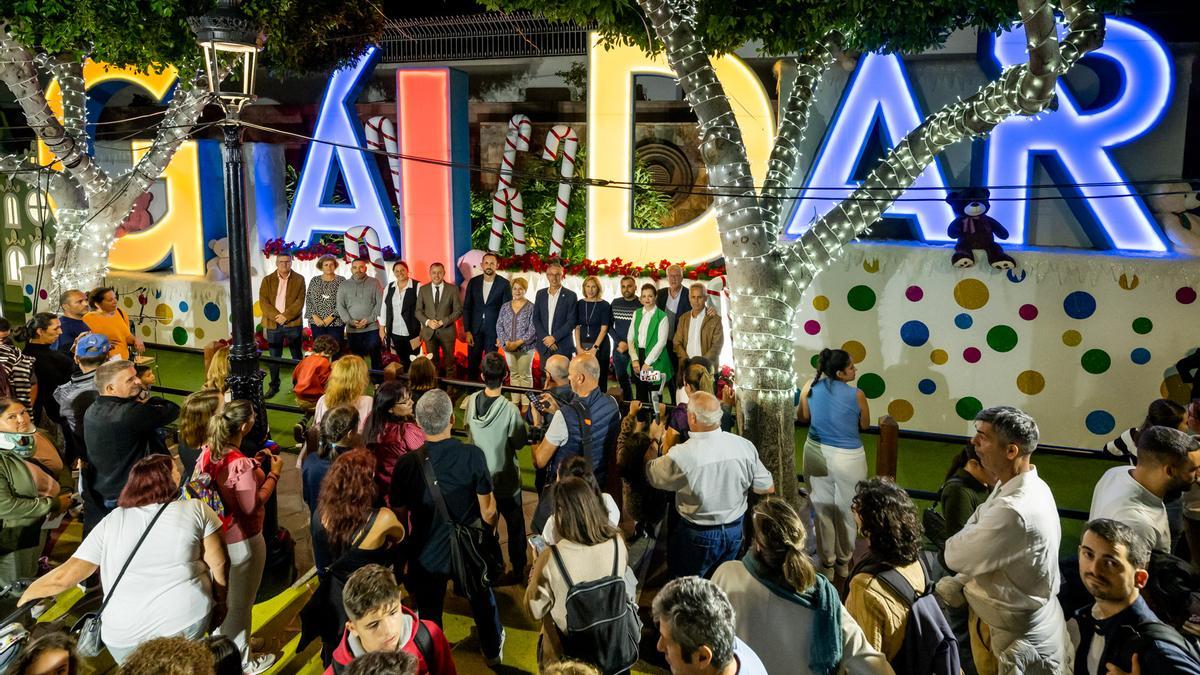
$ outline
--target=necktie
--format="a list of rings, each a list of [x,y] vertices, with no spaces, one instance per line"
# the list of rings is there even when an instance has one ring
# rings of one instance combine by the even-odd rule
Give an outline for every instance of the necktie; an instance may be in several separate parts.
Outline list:
[[[440,303],[440,286],[434,286],[434,291],[435,309]]]

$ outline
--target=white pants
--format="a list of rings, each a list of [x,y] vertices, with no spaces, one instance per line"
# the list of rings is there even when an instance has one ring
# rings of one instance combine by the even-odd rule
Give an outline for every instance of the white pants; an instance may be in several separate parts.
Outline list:
[[[827,475],[818,477],[806,477],[811,487],[810,497],[815,514],[816,546],[820,565],[827,571],[835,566],[847,567],[854,550],[857,528],[851,508],[851,503],[857,483],[867,478],[866,456],[863,448],[845,449],[809,442],[804,451],[820,449],[827,469]]]
[[[249,539],[228,544],[229,565],[228,580],[227,613],[223,623],[214,634],[226,636],[233,640],[242,654],[244,664],[250,658],[249,639],[252,610],[265,567],[266,547],[264,537],[260,533]]]
[[[1023,631],[1010,631],[987,624],[972,609],[970,613],[971,644],[974,661],[980,675],[1068,675],[1074,671],[1074,654],[1062,610],[1056,599],[1051,598],[1047,605],[1028,616],[1028,625]]]

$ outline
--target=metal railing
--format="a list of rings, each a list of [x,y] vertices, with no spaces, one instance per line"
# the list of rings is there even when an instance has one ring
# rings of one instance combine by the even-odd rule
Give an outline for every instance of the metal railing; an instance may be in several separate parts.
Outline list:
[[[506,58],[523,58],[557,56],[577,56],[586,54],[588,47],[588,28],[571,23],[556,23],[530,12],[487,12],[468,15],[398,19],[387,21],[381,46],[383,50],[382,60],[386,63],[438,62]]]

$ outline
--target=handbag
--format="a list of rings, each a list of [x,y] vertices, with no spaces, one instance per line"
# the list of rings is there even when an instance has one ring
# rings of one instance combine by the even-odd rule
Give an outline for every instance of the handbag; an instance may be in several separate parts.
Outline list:
[[[469,524],[459,523],[451,517],[433,471],[425,446],[419,449],[423,479],[441,517],[450,527],[451,576],[454,581],[454,590],[457,595],[469,599],[477,597],[479,593],[490,590],[494,582],[503,572],[503,561],[497,536],[478,519]]]
[[[96,657],[105,649],[101,636],[101,616],[138,550],[159,518],[172,502],[167,502],[159,509],[139,539],[110,588],[99,609],[95,612],[90,612],[82,616],[74,625],[71,630],[77,637],[76,652],[81,656],[88,658]]]

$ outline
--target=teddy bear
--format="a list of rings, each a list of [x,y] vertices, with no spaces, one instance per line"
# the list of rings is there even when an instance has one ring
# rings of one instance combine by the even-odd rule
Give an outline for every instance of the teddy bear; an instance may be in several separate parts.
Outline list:
[[[472,249],[467,252],[457,260],[457,268],[463,280],[468,280],[483,272],[480,266],[485,252],[477,249]]]
[[[210,281],[222,281],[228,279],[230,266],[229,257],[229,241],[227,236],[219,239],[209,240],[208,245],[216,255],[206,262],[206,279]]]
[[[962,190],[951,192],[946,199],[956,213],[956,218],[948,227],[948,236],[956,240],[955,251],[952,257],[952,264],[959,268],[969,268],[975,265],[974,249],[981,249],[985,251],[990,265],[999,271],[1016,268],[1016,262],[1011,256],[1007,255],[995,239],[1007,240],[1009,233],[1003,225],[986,214],[990,207],[990,190],[982,187],[971,187]]]
[[[1181,182],[1163,182],[1151,186],[1144,195],[1147,204],[1176,252],[1194,256],[1200,256],[1200,194],[1187,183]]]

